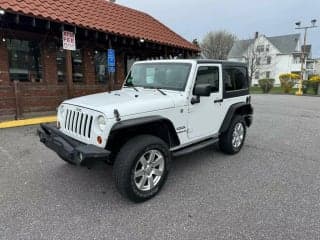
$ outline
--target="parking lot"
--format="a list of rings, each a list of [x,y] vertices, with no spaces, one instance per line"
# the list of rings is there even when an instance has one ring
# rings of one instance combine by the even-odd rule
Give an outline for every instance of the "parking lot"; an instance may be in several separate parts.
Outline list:
[[[36,135],[37,126],[0,130],[0,239],[319,239],[320,229],[320,98],[273,95],[253,95],[253,102],[255,112],[253,126],[249,129],[245,145],[239,154],[232,156],[223,155],[214,147],[175,159],[167,182],[160,194],[150,201],[140,204],[134,204],[122,198],[115,189],[112,177],[112,167],[102,163],[89,170],[68,165],[41,144]]]

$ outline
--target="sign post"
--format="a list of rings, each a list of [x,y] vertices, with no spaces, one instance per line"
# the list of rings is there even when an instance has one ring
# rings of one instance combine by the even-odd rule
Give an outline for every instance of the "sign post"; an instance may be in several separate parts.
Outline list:
[[[113,90],[114,80],[114,74],[116,70],[116,65],[115,50],[110,48],[109,48],[107,52],[107,70],[109,77],[109,82],[110,80],[109,87],[109,91],[112,90]]]
[[[68,98],[73,97],[73,84],[72,65],[72,56],[71,51],[75,51],[76,50],[76,46],[75,33],[67,31],[62,31],[63,49],[66,50],[65,56],[66,58],[65,67],[66,65],[66,80],[67,84]]]

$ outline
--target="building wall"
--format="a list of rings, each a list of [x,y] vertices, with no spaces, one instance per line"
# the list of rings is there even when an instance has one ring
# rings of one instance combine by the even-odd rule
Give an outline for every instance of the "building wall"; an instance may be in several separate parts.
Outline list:
[[[49,47],[50,38],[48,42],[44,42],[42,46],[43,82],[17,82],[16,89],[14,82],[10,80],[9,75],[8,50],[5,42],[0,41],[0,117],[8,116],[9,119],[16,115],[17,104],[19,106],[23,114],[33,112],[55,111],[58,105],[64,100],[68,98],[67,82],[59,83],[57,77],[56,50]],[[116,77],[115,82],[112,86],[106,83],[97,83],[95,79],[94,58],[94,49],[89,47],[83,48],[83,61],[84,83],[73,83],[73,97],[85,95],[105,91],[111,88],[116,89],[120,88],[125,76],[124,53],[120,53],[116,55]],[[18,97],[15,93],[18,92]]]
[[[315,74],[316,74],[320,75],[320,59],[317,59],[315,62]]]

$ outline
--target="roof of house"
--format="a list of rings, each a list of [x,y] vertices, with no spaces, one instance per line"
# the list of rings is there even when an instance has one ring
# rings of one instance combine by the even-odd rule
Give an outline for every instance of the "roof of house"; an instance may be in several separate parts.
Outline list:
[[[8,12],[15,13],[52,21],[78,26],[83,28],[135,38],[142,38],[157,43],[167,45],[198,51],[198,47],[188,41],[151,16],[143,12],[126,7],[104,0],[0,0],[0,8]]]
[[[290,54],[296,51],[297,44],[299,40],[300,36],[300,34],[290,34],[288,35],[277,36],[271,37],[265,37],[283,54]],[[249,40],[244,40],[236,41],[233,46],[229,53],[229,58],[236,57],[242,57],[244,53],[248,48],[254,41],[254,39],[247,39]]]
[[[271,37],[267,37],[268,40],[283,54],[290,54],[296,50],[297,44],[300,38],[300,34],[288,34],[290,35],[286,35]]]
[[[253,42],[253,39],[249,39],[247,40],[239,40],[234,43],[228,55],[228,58],[237,57],[241,57],[245,54],[244,53]]]

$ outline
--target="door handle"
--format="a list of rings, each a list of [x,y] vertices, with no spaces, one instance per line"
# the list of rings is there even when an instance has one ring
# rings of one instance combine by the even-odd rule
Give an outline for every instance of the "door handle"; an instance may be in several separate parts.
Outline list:
[[[213,103],[219,103],[223,102],[223,99],[218,99],[213,101],[215,102]]]

